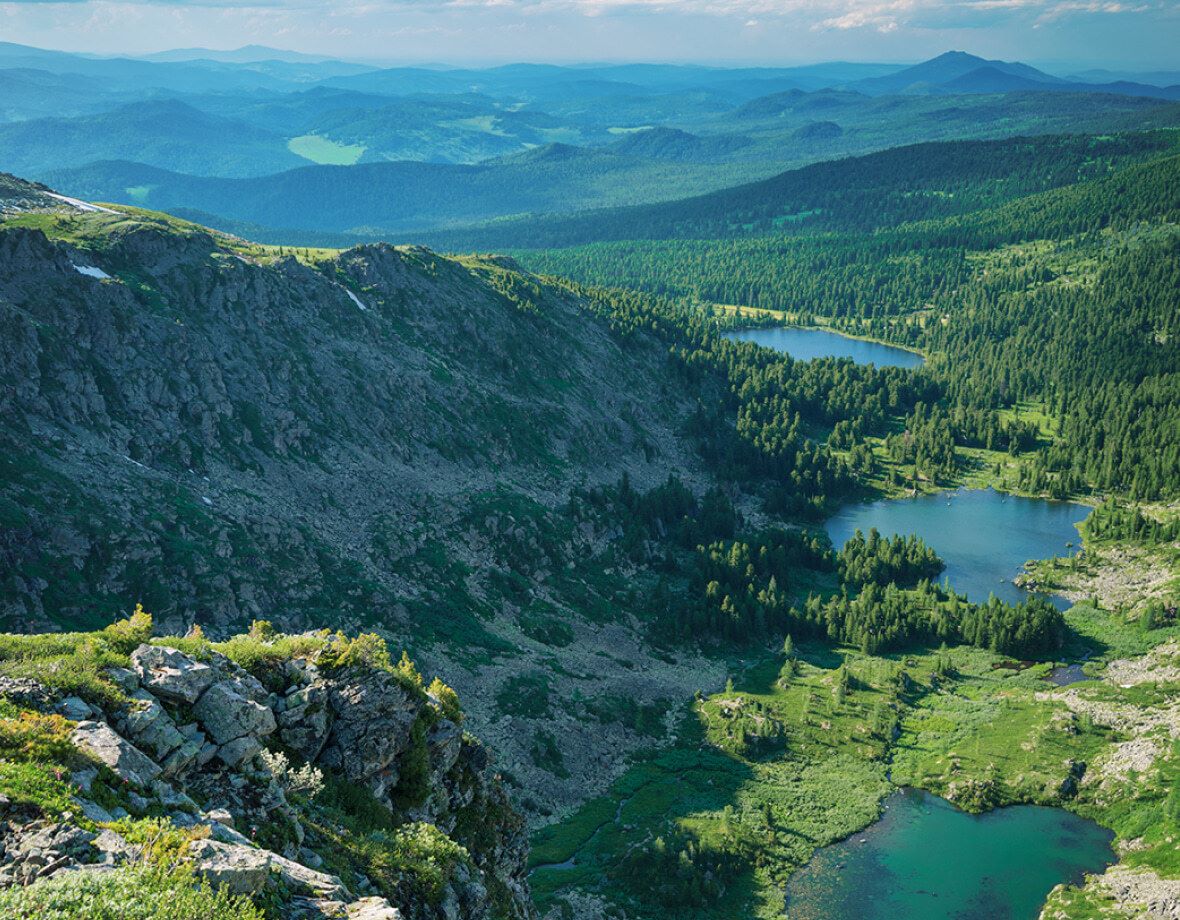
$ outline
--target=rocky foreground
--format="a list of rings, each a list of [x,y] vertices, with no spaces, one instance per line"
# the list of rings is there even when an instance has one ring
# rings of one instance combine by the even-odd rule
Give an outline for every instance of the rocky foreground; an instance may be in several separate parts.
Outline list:
[[[200,636],[149,641],[150,621],[141,616],[94,634],[6,637],[1,649],[0,713],[0,890],[0,916],[32,916],[39,888],[50,892],[78,875],[110,880],[148,863],[191,874],[193,883],[279,918],[526,918],[533,915],[525,874],[528,841],[480,743],[463,732],[456,695],[438,681],[426,689],[409,659],[391,665],[383,642],[373,635],[351,640],[339,635],[274,636],[260,623],[253,633],[214,647]]]

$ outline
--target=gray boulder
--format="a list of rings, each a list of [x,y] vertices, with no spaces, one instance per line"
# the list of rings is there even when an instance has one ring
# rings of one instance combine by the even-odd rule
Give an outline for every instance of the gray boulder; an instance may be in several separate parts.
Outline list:
[[[196,661],[178,650],[173,648],[145,644],[138,647],[131,655],[133,668],[143,686],[156,696],[173,702],[193,704],[216,679],[216,671],[205,663]]]
[[[206,839],[197,841],[190,845],[189,854],[197,871],[214,887],[223,886],[235,894],[253,895],[262,891],[271,878],[270,861],[271,854],[267,851],[248,846]]]
[[[71,737],[75,746],[102,762],[120,777],[137,786],[147,788],[161,773],[160,767],[136,747],[119,735],[105,722],[85,721],[78,723]]]
[[[232,681],[225,681],[211,685],[198,700],[193,711],[207,733],[219,746],[247,735],[262,736],[268,735],[275,730],[276,724],[273,713],[269,708],[242,695]]]
[[[327,738],[331,720],[329,709],[329,691],[323,683],[315,683],[290,693],[283,701],[278,717],[280,738],[285,745],[298,753],[307,761],[314,761],[320,753]]]
[[[205,838],[190,845],[189,854],[197,871],[214,886],[224,885],[236,894],[255,894],[262,891],[274,873],[293,892],[308,891],[318,895],[346,899],[350,894],[337,877],[313,870],[266,850],[240,844],[227,843]]]
[[[245,735],[219,747],[216,756],[227,766],[233,768],[250,760],[262,750],[262,742],[255,735]]]
[[[394,908],[383,898],[373,897],[359,899],[347,906],[347,920],[403,920],[403,916],[398,909]]]
[[[185,743],[185,738],[176,727],[173,721],[153,695],[143,690],[137,690],[131,693],[132,702],[119,720],[121,730],[140,747],[151,754],[157,760],[161,760]]]
[[[94,715],[94,711],[88,703],[76,696],[67,696],[57,704],[57,712],[72,721],[80,721],[91,719]]]
[[[421,705],[390,674],[368,672],[352,680],[345,680],[331,685],[329,697],[333,720],[328,739],[318,760],[322,765],[341,773],[354,782],[364,782],[379,797],[391,790],[399,780],[395,760],[410,746],[411,728]]]
[[[462,730],[458,724],[446,719],[441,719],[430,731],[427,736],[427,742],[433,785],[441,785],[442,779],[454,766],[458,760],[462,746]]]

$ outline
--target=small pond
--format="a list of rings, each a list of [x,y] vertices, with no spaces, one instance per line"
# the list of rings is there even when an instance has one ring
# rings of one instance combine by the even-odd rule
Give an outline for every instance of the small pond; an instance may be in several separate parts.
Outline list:
[[[1112,834],[1098,825],[1061,809],[1036,806],[1012,806],[977,816],[960,811],[946,801],[920,790],[904,789],[888,797],[882,819],[845,841],[818,850],[809,864],[794,875],[787,886],[787,916],[792,920],[1036,920],[1045,897],[1057,883],[1079,883],[1086,872],[1099,872],[1114,861]]]
[[[947,565],[940,579],[949,579],[950,586],[973,602],[984,603],[993,591],[1000,600],[1013,603],[1027,599],[1029,592],[1011,583],[1027,560],[1068,554],[1079,538],[1075,525],[1087,516],[1090,509],[1080,504],[1009,496],[994,490],[960,490],[900,499],[889,499],[845,507],[824,525],[835,548],[839,549],[858,528],[866,535],[873,526],[884,536],[915,534],[931,545]],[[1071,605],[1067,600],[1050,595],[1050,600],[1063,611]]]
[[[855,363],[908,368],[918,367],[924,363],[924,357],[920,354],[880,343],[858,339],[821,329],[793,327],[763,327],[736,330],[726,333],[726,337],[736,341],[750,341],[787,354],[800,361],[823,357],[851,358]]]
[[[1053,667],[1046,678],[1049,682],[1059,687],[1066,686],[1089,679],[1083,670],[1083,663],[1072,663]]]

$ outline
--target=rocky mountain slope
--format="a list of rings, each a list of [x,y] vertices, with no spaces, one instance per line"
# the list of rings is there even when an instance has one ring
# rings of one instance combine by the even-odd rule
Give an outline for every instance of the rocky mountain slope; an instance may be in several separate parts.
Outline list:
[[[580,298],[493,259],[448,259],[422,249],[375,245],[337,252],[259,247],[148,211],[83,211],[11,178],[0,193],[6,212],[0,230],[0,528],[0,627],[11,632],[102,627],[141,601],[166,631],[182,634],[195,623],[219,637],[262,617],[287,630],[376,628],[454,685],[468,702],[472,723],[492,744],[530,815],[552,815],[609,781],[625,752],[645,742],[668,704],[723,678],[717,668],[685,654],[655,656],[642,639],[634,595],[598,551],[617,535],[595,529],[568,512],[572,487],[616,483],[624,473],[637,488],[651,487],[675,471],[699,494],[709,483],[679,428],[695,405],[668,374],[665,348],[640,333],[623,340],[589,312]]]
[[[459,727],[463,717],[453,692],[437,681],[427,690],[408,658],[393,666],[383,643],[373,634],[349,640],[341,634],[275,635],[266,623],[218,648],[199,635],[150,641],[151,617],[141,611],[99,633],[6,638],[0,661],[22,660],[24,677],[0,676],[0,766],[5,794],[0,801],[0,916],[106,916],[101,906],[115,899],[121,916],[132,916],[168,888],[201,883],[210,913],[173,916],[265,917],[370,920],[533,917],[524,868],[527,849],[523,820],[513,811],[481,745]],[[112,894],[146,867],[155,873],[135,895]]]

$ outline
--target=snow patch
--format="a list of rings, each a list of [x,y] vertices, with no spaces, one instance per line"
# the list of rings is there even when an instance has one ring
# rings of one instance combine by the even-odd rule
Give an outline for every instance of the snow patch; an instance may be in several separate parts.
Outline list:
[[[77,199],[50,192],[45,192],[48,196],[86,212],[98,212],[114,214],[120,213],[114,210]]]
[[[75,263],[71,263],[75,270],[80,274],[99,279],[109,279],[112,277],[104,271],[96,267],[79,265]]]

